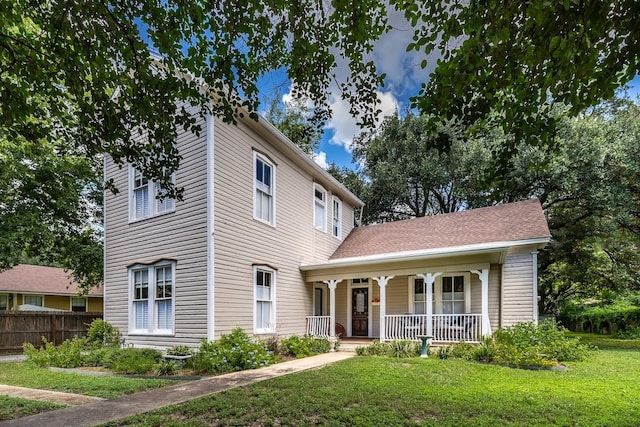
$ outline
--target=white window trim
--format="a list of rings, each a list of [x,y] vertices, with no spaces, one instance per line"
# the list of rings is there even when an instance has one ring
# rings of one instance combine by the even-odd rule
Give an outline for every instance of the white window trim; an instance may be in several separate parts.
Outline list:
[[[465,314],[471,313],[471,276],[470,272],[447,272],[437,277],[433,285],[434,286],[433,305],[434,303],[433,314],[442,314],[442,277],[464,276],[465,310]],[[415,308],[414,304],[415,300],[415,293],[414,280],[420,277],[414,276],[409,276],[408,281],[408,302],[409,308],[408,312],[415,314]]]
[[[23,294],[22,297],[22,304],[27,304],[25,301],[27,296],[28,297],[39,297],[42,299],[42,303],[41,307],[45,307],[45,296],[40,294]]]
[[[151,180],[148,180],[148,198],[147,202],[148,213],[146,216],[136,217],[136,205],[134,188],[135,172],[135,167],[130,164],[129,167],[129,223],[136,222],[163,215],[175,212],[176,207],[176,203],[175,199],[169,198],[164,199],[164,203],[170,203],[169,207],[163,210],[159,209],[160,200],[156,196],[161,192],[161,187]],[[171,182],[175,184],[175,174],[171,174]]]
[[[326,233],[327,229],[327,200],[328,192],[320,185],[314,182],[313,189],[313,224],[314,228],[321,231]],[[321,226],[315,225],[317,224],[316,211],[316,205],[322,206],[324,213],[324,218],[321,218]],[[321,192],[324,196],[323,200],[319,200],[316,196],[316,191]]]
[[[79,297],[75,296],[77,297],[70,297],[69,303],[70,305],[69,311],[73,311],[73,300],[76,299],[82,299],[84,300],[84,304],[85,312],[89,311],[88,310],[88,298],[84,297]]]
[[[175,307],[176,283],[175,279],[176,275],[176,261],[161,261],[153,264],[137,264],[129,267],[128,300],[128,326],[129,335],[175,335]],[[171,322],[173,329],[158,329],[157,324],[155,304],[156,302],[156,268],[161,267],[166,267],[170,265],[172,272],[172,293],[171,297],[172,305],[172,318]],[[148,329],[136,329],[135,317],[133,300],[134,294],[134,271],[145,270],[145,268],[148,272],[148,325]]]
[[[276,228],[276,168],[273,162],[265,156],[253,150],[253,160],[252,164],[253,176],[252,186],[253,190],[253,219]],[[271,167],[271,221],[267,221],[256,215],[256,210],[257,202],[256,191],[260,189],[257,188],[257,179],[256,162],[258,158],[264,163]]]
[[[255,265],[253,268],[253,280],[252,284],[253,290],[253,330],[255,335],[274,333],[276,329],[276,270],[270,267],[263,265]],[[257,275],[258,271],[267,272],[271,274],[271,306],[269,326],[268,328],[257,328]]]
[[[331,228],[333,237],[334,237],[340,240],[342,239],[342,232],[343,210],[343,205],[341,200],[333,195],[332,200],[332,211]],[[337,234],[334,229],[335,211],[336,201],[338,208],[338,227]]]

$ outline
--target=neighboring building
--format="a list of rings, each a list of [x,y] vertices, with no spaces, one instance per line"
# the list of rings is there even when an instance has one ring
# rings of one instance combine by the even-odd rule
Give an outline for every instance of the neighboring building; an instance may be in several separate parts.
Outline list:
[[[355,212],[364,204],[265,120],[240,119],[237,126],[228,125],[208,116],[199,136],[182,132],[175,142],[182,157],[180,169],[173,176],[175,184],[184,188],[184,201],[156,200],[160,188],[132,168],[120,168],[106,157],[104,174],[121,190],[117,195],[105,192],[105,319],[119,328],[130,344],[168,348],[178,344],[197,345],[202,338],[214,339],[238,326],[255,335],[330,334],[334,322],[344,323],[347,335],[387,338],[416,338],[418,334],[461,330],[473,340],[503,324],[536,319],[536,250],[549,242],[549,230],[537,200],[441,216],[353,229]],[[436,284],[435,294],[424,292],[425,282]]]
[[[52,309],[64,311],[87,312],[103,312],[103,288],[92,289],[87,295],[79,295],[78,284],[71,278],[70,273],[60,268],[21,264],[0,273],[0,310],[16,310],[30,308],[35,310],[42,309]]]

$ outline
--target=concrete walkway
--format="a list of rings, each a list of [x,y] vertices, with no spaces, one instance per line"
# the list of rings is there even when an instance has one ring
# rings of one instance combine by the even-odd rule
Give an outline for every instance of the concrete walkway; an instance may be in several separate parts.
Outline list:
[[[76,427],[93,426],[128,417],[163,407],[177,404],[230,389],[273,378],[316,368],[353,357],[356,353],[346,352],[333,352],[306,358],[289,361],[258,369],[238,372],[217,376],[157,389],[148,390],[114,399],[98,401],[12,420],[0,422],[0,426],[21,426],[28,427],[39,425],[50,427]]]

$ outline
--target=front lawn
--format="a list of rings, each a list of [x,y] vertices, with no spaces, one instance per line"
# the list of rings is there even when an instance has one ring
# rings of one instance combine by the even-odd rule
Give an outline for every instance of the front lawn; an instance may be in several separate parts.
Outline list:
[[[166,386],[170,384],[175,384],[175,381],[156,379],[146,379],[109,376],[91,376],[72,373],[52,371],[46,368],[37,367],[29,363],[17,362],[0,363],[0,384],[57,391],[106,398],[113,398],[151,388],[156,388]]]
[[[640,352],[620,350],[603,350],[584,362],[570,363],[568,371],[520,370],[459,360],[417,359],[398,359],[375,357],[359,357],[320,369],[280,378],[233,390],[113,423],[108,426],[159,425],[170,426],[249,425],[357,425],[364,426],[379,425],[496,426],[637,426],[640,419]]]
[[[11,397],[0,395],[0,421],[8,420],[32,415],[50,410],[64,408],[65,405],[47,402],[37,401]]]

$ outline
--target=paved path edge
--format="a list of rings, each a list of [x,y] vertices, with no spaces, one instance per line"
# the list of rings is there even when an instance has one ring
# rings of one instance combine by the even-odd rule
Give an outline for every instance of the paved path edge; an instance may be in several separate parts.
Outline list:
[[[356,353],[344,352],[332,352],[306,358],[284,362],[258,369],[231,373],[156,389],[152,389],[109,400],[96,401],[82,405],[51,411],[7,421],[0,422],[1,427],[30,427],[36,425],[45,425],[49,427],[86,427],[98,425],[154,410],[159,408],[177,404],[234,388],[290,374],[318,368],[353,357]]]

